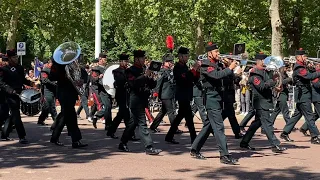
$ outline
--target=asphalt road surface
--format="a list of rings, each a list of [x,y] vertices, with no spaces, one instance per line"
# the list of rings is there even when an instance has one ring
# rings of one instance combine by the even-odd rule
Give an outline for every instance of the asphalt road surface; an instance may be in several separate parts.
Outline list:
[[[270,149],[266,136],[260,135],[260,128],[251,142],[251,146],[256,147],[255,151],[240,150],[239,146],[240,140],[234,139],[228,120],[225,121],[226,133],[230,151],[234,157],[239,158],[239,165],[234,166],[219,164],[219,154],[214,137],[211,135],[202,150],[203,155],[207,157],[207,160],[199,160],[191,158],[189,154],[190,148],[190,138],[188,132],[174,137],[181,144],[175,145],[167,144],[163,139],[169,127],[168,120],[165,116],[166,123],[160,125],[161,133],[151,134],[156,146],[164,151],[158,156],[149,156],[144,153],[141,142],[128,142],[131,153],[120,152],[117,148],[120,141],[108,138],[105,133],[103,124],[98,123],[98,129],[94,129],[87,120],[78,120],[84,142],[90,145],[84,149],[72,149],[70,137],[68,137],[65,128],[60,139],[66,146],[58,147],[49,142],[51,134],[48,126],[37,126],[37,117],[30,117],[22,116],[27,133],[27,138],[31,143],[27,145],[18,144],[17,136],[14,130],[11,136],[16,141],[6,142],[0,142],[0,180],[106,180],[113,179],[130,180],[156,180],[215,179],[278,179],[285,180],[300,179],[320,179],[320,145],[312,145],[309,137],[305,137],[298,131],[293,132],[290,137],[296,141],[292,143],[283,143],[288,149],[284,154],[274,154]],[[285,124],[283,118],[279,116],[275,124],[277,137]],[[200,131],[202,124],[195,116],[196,130]],[[122,123],[116,135],[121,136],[124,126]],[[183,122],[179,128],[187,132]],[[300,120],[296,127],[300,127],[304,120]],[[52,121],[50,117],[46,122],[51,125]],[[238,116],[238,121],[242,120],[243,116]]]

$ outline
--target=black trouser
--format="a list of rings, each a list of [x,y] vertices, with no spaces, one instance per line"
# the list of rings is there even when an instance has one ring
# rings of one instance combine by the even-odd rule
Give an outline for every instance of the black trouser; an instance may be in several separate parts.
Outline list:
[[[52,134],[51,141],[53,142],[57,142],[65,125],[67,126],[68,132],[71,136],[72,142],[76,142],[82,139],[82,136],[79,128],[77,122],[77,115],[74,107],[76,102],[76,98],[66,92],[60,92],[58,96],[59,101],[61,106],[61,111],[57,117],[55,124],[55,127]]]
[[[203,100],[203,97],[193,97],[193,102],[194,102],[191,107],[192,108],[193,116],[195,115],[198,110],[202,121],[204,122],[205,119],[207,119],[207,115]]]
[[[315,137],[319,135],[319,131],[316,125],[315,124],[315,115],[312,110],[311,103],[309,102],[303,102],[301,103],[296,103],[296,108],[290,120],[286,125],[283,130],[283,133],[286,134],[290,134],[296,124],[300,119],[302,116],[303,115],[307,124],[307,126],[309,129],[310,133],[312,137]]]
[[[38,122],[44,122],[48,116],[49,112],[50,113],[53,120],[55,121],[57,115],[56,106],[56,100],[53,94],[45,92],[44,97],[44,102],[41,113],[39,117]]]
[[[122,120],[124,120],[125,125],[127,126],[128,121],[129,123],[130,116],[130,112],[126,102],[126,97],[116,98],[118,106],[119,107],[118,112],[116,116],[111,123],[111,124],[108,129],[107,135],[111,135],[115,133]]]
[[[88,105],[88,96],[85,94],[84,93],[81,97],[81,103],[77,110],[77,115],[81,115],[80,114],[82,110],[83,109],[84,109],[86,116],[87,119],[90,115]]]
[[[169,118],[170,124],[172,124],[172,123],[175,118],[175,103],[174,99],[163,99],[162,101],[161,99],[162,105],[160,111],[154,119],[150,127],[150,129],[154,129],[158,128],[158,127],[163,119],[163,118],[167,113]]]
[[[220,106],[220,108],[214,109],[207,109],[208,118],[204,121],[204,123],[203,127],[196,138],[192,145],[192,149],[197,151],[198,152],[200,151],[207,139],[212,131],[214,132],[214,135],[218,145],[219,151],[221,156],[229,155],[224,128],[223,120],[222,116],[222,112],[221,108],[220,103],[216,101],[214,103],[211,99],[207,99],[207,101],[210,101],[210,104],[216,104],[216,108]]]
[[[8,118],[9,116],[9,108],[7,103],[2,103],[4,104],[0,104],[0,130],[2,126]]]
[[[90,117],[93,117],[94,115],[97,111],[97,106],[96,102],[94,102],[90,109]]]
[[[21,119],[20,112],[20,99],[18,95],[7,95],[6,97],[8,106],[10,111],[11,111],[11,115],[9,117],[6,121],[4,125],[4,127],[2,131],[2,138],[6,138],[10,136],[9,135],[12,129],[12,126],[15,125],[16,130],[20,139],[24,138],[26,135],[25,129]]]
[[[313,120],[315,121],[319,118],[320,112],[320,102],[313,102],[314,106],[315,112]],[[305,131],[309,130],[307,120],[301,127],[301,129]],[[311,134],[312,137],[314,137],[317,135],[313,135]],[[311,130],[310,133],[312,133]]]
[[[134,133],[135,128],[138,127],[138,132],[142,142],[143,142],[145,147],[149,147],[153,145],[153,140],[152,142],[151,136],[148,130],[147,124],[146,123],[145,108],[141,107],[136,107],[138,108],[131,108],[130,111],[130,117],[127,123],[126,122],[126,127],[121,138],[121,142],[125,144],[127,144],[127,143]]]
[[[248,113],[240,123],[239,125],[240,127],[244,127],[247,126],[248,122],[256,115],[256,112],[250,104],[250,107]]]
[[[224,110],[222,112],[222,117],[224,121],[227,117],[228,119],[230,124],[233,132],[236,136],[239,136],[240,132],[240,127],[239,125],[236,117],[234,108],[233,103],[228,102],[224,103]]]
[[[276,106],[271,115],[270,120],[270,121],[274,123],[279,113],[282,112],[283,117],[286,123],[290,120],[289,109],[288,104],[287,106],[287,101],[285,100],[281,100],[283,101],[277,101]]]
[[[166,141],[171,141],[173,138],[175,133],[177,132],[179,124],[180,124],[184,117],[189,130],[191,141],[192,144],[196,137],[197,136],[196,133],[194,125],[192,112],[191,108],[190,101],[178,101],[179,107],[178,113],[177,115],[171,124],[171,126],[165,138]]]
[[[105,121],[105,125],[106,129],[111,124],[112,120],[112,116],[111,112],[112,108],[112,100],[110,96],[110,95],[105,92],[101,91],[100,93],[99,91],[99,96],[103,105],[102,109],[97,112],[96,112],[95,116],[99,118],[100,118],[104,117]]]
[[[258,109],[256,111],[256,116],[254,121],[252,122],[247,131],[241,142],[241,144],[246,145],[248,145],[258,128],[262,127],[265,131],[267,137],[269,141],[272,146],[276,146],[280,144],[280,142],[275,135],[273,129],[274,131],[273,125],[273,121],[270,120],[270,110]]]

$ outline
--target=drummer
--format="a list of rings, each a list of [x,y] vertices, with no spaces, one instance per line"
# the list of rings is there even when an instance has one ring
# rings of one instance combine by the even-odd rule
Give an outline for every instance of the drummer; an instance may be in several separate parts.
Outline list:
[[[12,130],[12,126],[15,125],[18,136],[20,140],[18,141],[22,144],[27,144],[28,142],[26,139],[26,133],[21,119],[20,112],[20,100],[19,95],[21,92],[24,84],[30,86],[32,83],[25,78],[23,66],[19,65],[18,57],[15,50],[8,50],[7,53],[8,61],[8,65],[4,66],[0,71],[0,89],[4,91],[6,100],[10,110],[11,114],[9,118],[5,123],[4,127],[1,134],[1,139],[5,141],[10,141],[9,134]]]

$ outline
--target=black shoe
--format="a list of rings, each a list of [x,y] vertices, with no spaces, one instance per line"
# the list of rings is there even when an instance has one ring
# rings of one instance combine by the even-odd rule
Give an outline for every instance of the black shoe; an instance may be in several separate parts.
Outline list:
[[[306,132],[308,131],[301,128],[298,130],[305,136],[311,136]]]
[[[93,126],[96,130],[97,128],[97,124],[96,126],[98,119],[97,117],[93,117],[92,124],[93,122]]]
[[[176,134],[182,134],[183,132],[183,131],[178,129],[175,133]]]
[[[44,126],[49,125],[47,124],[43,121],[38,121],[37,124],[40,125]]]
[[[114,134],[108,134],[107,132],[107,136],[111,137],[113,139],[119,139],[117,138],[119,137]]]
[[[159,152],[163,152],[162,151],[161,149],[156,149],[152,147],[148,147],[150,148],[146,148],[145,151],[147,155],[157,155],[161,153]]]
[[[242,133],[238,133],[240,134],[235,135],[235,139],[239,139],[243,138],[244,135]]]
[[[25,139],[27,138],[23,138],[19,140],[19,143],[24,144],[28,144],[29,142]]]
[[[178,142],[174,139],[170,140],[164,140],[167,142],[173,144],[179,144],[179,142]]]
[[[320,138],[318,137],[313,137],[315,138],[311,138],[311,143],[314,144],[320,144]]]
[[[240,144],[240,147],[244,149],[251,150],[255,150],[255,148],[250,146],[249,144]]]
[[[150,130],[154,133],[159,133],[161,131],[157,128],[153,129],[151,127]]]
[[[135,137],[137,136],[133,136],[128,140],[133,141],[139,141],[141,139],[137,138]]]
[[[127,145],[123,143],[120,143],[118,147],[119,150],[126,152],[130,152],[130,151]]]
[[[80,148],[88,146],[88,144],[84,144],[80,141],[76,141],[78,142],[73,142],[72,144],[72,148]]]
[[[80,115],[77,115],[77,119],[81,119]]]
[[[279,146],[273,146],[272,148],[272,152],[277,153],[281,153],[286,150],[287,150],[287,148]]]
[[[50,140],[50,143],[52,143],[58,146],[64,146],[64,144],[59,141],[56,141]]]
[[[294,140],[290,139],[289,135],[287,134],[281,133],[280,138],[283,139],[288,142],[294,142]]]
[[[238,160],[233,158],[229,155],[225,155],[227,156],[221,156],[220,158],[220,162],[224,164],[236,165],[238,161]]]
[[[191,157],[193,157],[197,159],[203,160],[207,160],[206,159],[200,152],[196,152],[196,151],[192,149],[190,153]]]

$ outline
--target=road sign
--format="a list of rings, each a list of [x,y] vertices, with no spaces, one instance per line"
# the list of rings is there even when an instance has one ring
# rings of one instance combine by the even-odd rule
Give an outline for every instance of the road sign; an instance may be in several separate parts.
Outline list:
[[[24,42],[18,42],[17,45],[17,55],[21,56],[26,55],[26,43]]]

